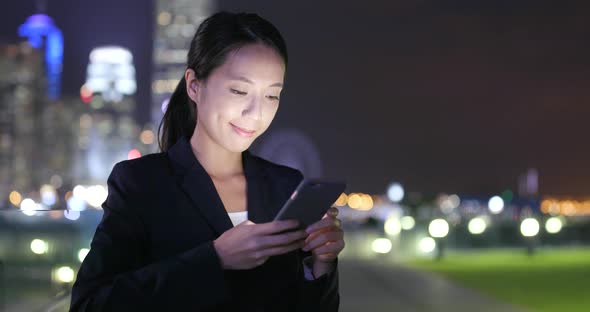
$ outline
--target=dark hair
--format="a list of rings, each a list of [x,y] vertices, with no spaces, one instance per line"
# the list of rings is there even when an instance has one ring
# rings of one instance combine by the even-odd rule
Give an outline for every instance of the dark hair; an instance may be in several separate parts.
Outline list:
[[[204,81],[208,78],[212,71],[224,63],[228,53],[245,45],[255,43],[263,43],[276,50],[282,57],[286,67],[288,59],[286,44],[278,30],[269,22],[256,14],[248,13],[239,13],[219,12],[205,19],[198,28],[191,42],[187,59],[187,68],[194,69],[197,79]],[[188,96],[186,89],[186,81],[183,74],[183,77],[177,86],[170,99],[158,130],[158,140],[161,151],[166,151],[183,136],[191,136],[195,129],[197,112],[196,105]]]

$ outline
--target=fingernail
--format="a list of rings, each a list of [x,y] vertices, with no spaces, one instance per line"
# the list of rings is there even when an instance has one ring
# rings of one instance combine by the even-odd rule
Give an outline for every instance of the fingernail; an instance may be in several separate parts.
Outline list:
[[[313,232],[313,229],[311,227],[307,227],[309,228],[306,228],[306,233],[311,234],[309,233]]]

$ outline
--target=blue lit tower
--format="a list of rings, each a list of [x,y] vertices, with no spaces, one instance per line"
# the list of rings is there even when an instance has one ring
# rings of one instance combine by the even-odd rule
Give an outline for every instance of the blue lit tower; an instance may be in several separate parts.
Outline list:
[[[20,36],[28,38],[28,42],[34,48],[44,50],[47,81],[47,95],[49,99],[54,100],[59,99],[61,84],[61,78],[63,55],[63,38],[61,30],[54,24],[51,18],[44,14],[36,14],[31,16],[19,27],[18,32]]]

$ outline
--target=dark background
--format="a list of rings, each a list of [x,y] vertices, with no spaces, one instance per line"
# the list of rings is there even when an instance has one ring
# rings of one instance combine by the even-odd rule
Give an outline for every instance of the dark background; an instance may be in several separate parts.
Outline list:
[[[326,175],[347,177],[351,191],[381,193],[392,180],[403,182],[407,190],[434,193],[441,191],[487,195],[500,192],[507,188],[516,189],[518,176],[530,168],[537,168],[540,175],[540,192],[545,195],[587,195],[590,188],[590,146],[587,141],[590,112],[589,100],[590,48],[590,4],[586,1],[550,1],[528,0],[498,1],[365,1],[359,2],[325,1],[217,1],[220,9],[255,12],[273,22],[286,38],[290,54],[287,82],[279,112],[271,128],[298,127],[311,137],[320,150]],[[71,1],[47,0],[47,13],[63,31],[65,39],[63,93],[75,95],[84,81],[89,52],[96,45],[114,44],[129,48],[134,55],[138,82],[138,121],[149,122],[152,35],[154,28],[154,5],[151,1],[133,0]],[[35,1],[24,0],[7,3],[0,14],[0,42],[17,42],[17,27],[35,12]]]

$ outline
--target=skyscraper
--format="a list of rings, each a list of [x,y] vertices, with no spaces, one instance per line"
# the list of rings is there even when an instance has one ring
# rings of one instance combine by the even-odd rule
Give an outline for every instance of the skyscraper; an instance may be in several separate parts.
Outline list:
[[[47,102],[45,95],[45,84],[42,53],[32,48],[28,43],[0,46],[0,196],[2,204],[11,191],[30,192],[41,182],[39,176],[41,152],[39,148],[38,140],[42,135],[42,128],[40,124],[43,109]]]
[[[192,38],[198,26],[213,10],[213,0],[158,0],[156,4],[155,18],[156,22],[154,44],[154,62],[152,86],[152,122],[157,126],[160,122],[166,107],[167,101],[182,77],[186,68],[188,49]]]

